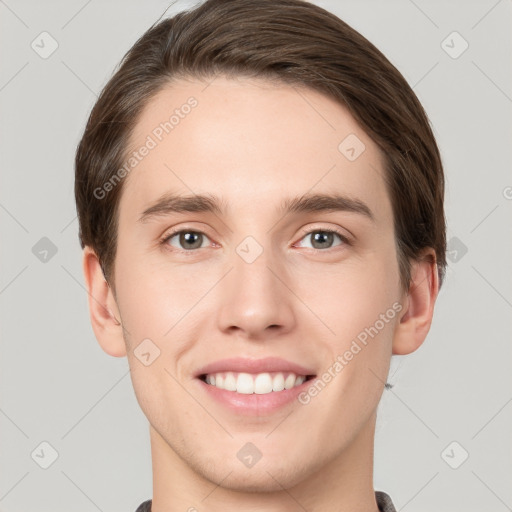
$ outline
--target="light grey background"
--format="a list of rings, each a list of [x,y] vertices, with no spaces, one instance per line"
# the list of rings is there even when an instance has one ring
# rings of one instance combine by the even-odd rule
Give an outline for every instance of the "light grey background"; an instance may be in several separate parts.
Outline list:
[[[134,511],[138,504],[152,495],[148,424],[136,401],[125,358],[115,359],[101,351],[90,326],[82,275],[73,192],[73,155],[95,98],[128,48],[167,9],[168,1],[30,1],[0,0],[1,240],[0,306],[1,310],[0,510],[5,512],[62,511]],[[314,2],[333,11],[377,45],[408,79],[429,114],[442,153],[447,179],[446,201],[450,261],[446,281],[438,299],[432,329],[423,347],[409,356],[394,356],[389,379],[396,387],[385,392],[379,408],[375,460],[375,488],[390,493],[399,511],[512,511],[512,440],[511,259],[512,159],[511,0],[433,1],[420,0],[366,1],[325,0]],[[51,48],[49,38],[41,42],[43,30],[59,43],[57,50],[45,60],[30,47],[33,41],[46,51]],[[45,255],[38,243],[43,236],[51,240],[58,252]],[[39,466],[51,461],[51,449],[40,443],[49,442],[59,456],[47,470]],[[465,42],[453,33],[457,31],[470,47],[455,59]],[[179,1],[168,14],[190,5]]]

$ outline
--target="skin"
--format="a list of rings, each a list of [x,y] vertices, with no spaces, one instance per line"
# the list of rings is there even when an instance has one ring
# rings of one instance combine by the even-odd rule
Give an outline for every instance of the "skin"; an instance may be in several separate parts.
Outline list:
[[[93,330],[103,350],[114,357],[127,356],[137,399],[150,424],[153,470],[153,511],[219,510],[256,511],[377,511],[373,485],[373,456],[376,410],[387,378],[391,354],[410,354],[423,343],[430,327],[439,285],[435,261],[413,262],[411,288],[404,292],[400,287],[391,205],[383,179],[383,159],[380,151],[343,106],[317,92],[256,79],[218,77],[209,85],[193,80],[177,80],[153,98],[140,117],[130,140],[130,148],[141,147],[150,132],[193,95],[199,103],[130,173],[124,184],[119,211],[118,243],[113,286],[105,282],[96,255],[88,246],[84,252],[84,266]],[[225,357],[240,356],[254,358],[278,356],[313,368],[318,376],[329,368],[365,327],[372,326],[396,302],[404,307],[307,406],[294,402],[276,413],[249,418],[232,412],[209,400],[192,376],[201,366]],[[283,199],[309,192],[335,192],[365,201],[375,216],[375,222],[355,212],[321,212],[284,215],[276,210]],[[221,195],[228,207],[224,216],[209,212],[176,213],[139,222],[142,212],[165,192]],[[172,228],[204,232],[202,248],[191,250],[179,244],[179,236],[164,244],[159,241]],[[367,147],[353,163],[337,149],[341,141],[353,132]],[[237,254],[236,247],[249,235],[263,247],[263,253],[250,265]],[[133,351],[147,337],[160,349],[160,355],[149,367],[142,364]],[[316,252],[311,231],[336,228],[352,242],[348,244],[335,237]],[[261,451],[262,457],[251,469],[242,464],[235,454],[249,441]],[[436,256],[431,248],[424,252]]]

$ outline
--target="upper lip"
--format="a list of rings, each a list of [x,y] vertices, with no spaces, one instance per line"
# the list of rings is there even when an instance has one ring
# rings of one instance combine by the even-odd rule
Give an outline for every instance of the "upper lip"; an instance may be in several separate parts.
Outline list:
[[[311,369],[287,360],[276,357],[268,357],[260,359],[232,358],[222,359],[206,365],[201,368],[196,372],[195,376],[199,377],[203,375],[224,372],[240,372],[249,373],[284,372],[291,372],[297,375],[302,375],[307,376],[316,374]]]

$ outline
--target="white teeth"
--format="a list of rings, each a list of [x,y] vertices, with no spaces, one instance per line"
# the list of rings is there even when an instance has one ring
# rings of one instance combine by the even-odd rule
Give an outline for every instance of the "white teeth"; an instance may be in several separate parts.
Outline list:
[[[293,386],[294,388],[296,378],[294,374],[289,374],[285,381],[285,389],[291,389]]]
[[[262,374],[258,374],[254,380],[254,392],[258,394],[264,394],[272,392],[273,388],[273,382],[271,376],[267,372]]]
[[[295,374],[287,372],[286,373],[280,372],[255,374],[230,372],[223,372],[215,374],[208,374],[205,379],[207,383],[221,389],[237,392],[243,394],[266,394],[272,392],[278,392],[285,389],[287,390],[300,385],[306,380],[305,376]]]
[[[228,372],[225,377],[224,384],[224,389],[231,391],[236,391],[237,387],[237,380],[232,372]]]
[[[298,376],[296,377],[295,386],[297,386],[301,384],[305,381],[306,377],[304,376]]]
[[[282,373],[279,373],[274,376],[273,383],[273,391],[280,391],[284,390],[285,386],[285,381],[284,377]]]
[[[246,373],[240,373],[237,380],[236,391],[243,394],[252,394],[254,391],[254,381],[251,375]]]

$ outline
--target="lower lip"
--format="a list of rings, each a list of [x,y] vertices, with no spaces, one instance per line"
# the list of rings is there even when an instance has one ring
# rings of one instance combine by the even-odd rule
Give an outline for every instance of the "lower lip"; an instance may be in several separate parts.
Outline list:
[[[220,389],[213,385],[208,384],[199,378],[196,379],[205,391],[216,401],[231,410],[239,414],[258,416],[272,414],[297,399],[298,395],[310,386],[314,380],[314,378],[307,380],[300,385],[287,390],[286,389],[278,392],[272,392],[264,394],[244,394]]]

